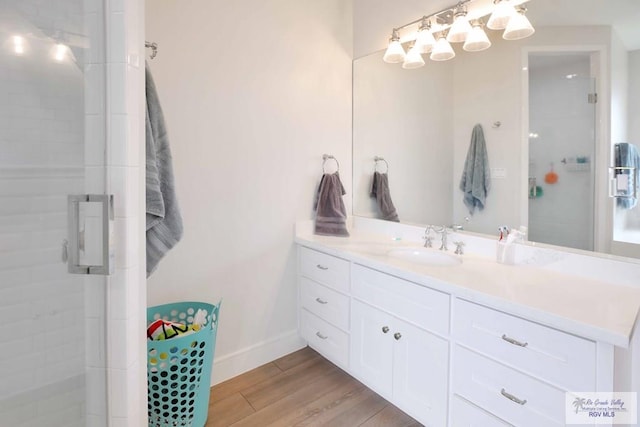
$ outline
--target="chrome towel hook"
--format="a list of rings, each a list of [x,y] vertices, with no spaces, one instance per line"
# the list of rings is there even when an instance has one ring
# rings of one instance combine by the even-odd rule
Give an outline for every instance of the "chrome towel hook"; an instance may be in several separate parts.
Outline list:
[[[327,154],[323,154],[322,159],[323,157],[323,163],[322,165],[323,173],[326,173],[325,166],[326,162],[330,159],[334,160],[337,166],[337,171],[335,172],[339,172],[340,166],[338,160],[332,155]]]
[[[388,173],[389,168],[389,164],[388,163],[384,158],[379,156],[375,156],[374,159],[375,164],[374,169],[376,171],[378,171],[378,166],[379,162],[384,162],[386,169],[383,173]]]

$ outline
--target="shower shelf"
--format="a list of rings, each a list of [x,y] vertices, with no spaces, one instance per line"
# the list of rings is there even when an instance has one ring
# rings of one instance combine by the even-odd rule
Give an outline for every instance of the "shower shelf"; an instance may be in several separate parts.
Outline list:
[[[566,163],[564,166],[566,171],[571,172],[588,172],[592,169],[590,163]]]

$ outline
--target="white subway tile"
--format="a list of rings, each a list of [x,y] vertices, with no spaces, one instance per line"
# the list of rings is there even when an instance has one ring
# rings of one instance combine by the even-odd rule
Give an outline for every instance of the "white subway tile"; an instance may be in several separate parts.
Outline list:
[[[127,96],[127,66],[125,62],[121,63],[108,64],[111,89],[110,106],[110,110],[112,114],[128,114],[126,102]]]
[[[125,63],[127,55],[125,27],[125,14],[120,12],[110,14],[109,24],[110,26],[108,35],[109,39],[109,55],[107,59],[109,63]]]
[[[85,67],[84,78],[85,76],[85,89],[84,93],[85,99],[84,104],[85,106],[85,114],[104,114],[105,92],[105,66],[101,64],[87,64]]]

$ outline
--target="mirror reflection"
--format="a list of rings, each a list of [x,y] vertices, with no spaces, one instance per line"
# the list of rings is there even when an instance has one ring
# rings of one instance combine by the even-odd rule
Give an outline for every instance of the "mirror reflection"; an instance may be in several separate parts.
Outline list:
[[[381,218],[380,207],[370,193],[378,156],[388,163],[388,192],[401,222],[417,224],[463,225],[466,230],[494,235],[499,226],[528,226],[530,240],[570,247],[640,257],[640,207],[624,208],[609,195],[616,176],[612,152],[614,144],[633,143],[640,146],[640,125],[636,119],[640,98],[640,44],[640,3],[632,0],[599,1],[595,0],[532,0],[527,3],[529,19],[536,29],[535,35],[519,41],[504,41],[499,33],[487,31],[493,46],[483,52],[465,52],[455,43],[456,58],[440,62],[426,60],[426,66],[409,70],[382,61],[384,50],[356,59],[353,65],[353,197],[354,215]],[[468,210],[460,186],[474,128],[479,124],[483,131],[488,159],[489,187],[483,209]]]

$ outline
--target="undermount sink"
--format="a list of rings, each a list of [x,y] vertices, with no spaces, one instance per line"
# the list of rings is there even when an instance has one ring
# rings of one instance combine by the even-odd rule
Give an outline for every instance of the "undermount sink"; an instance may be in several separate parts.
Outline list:
[[[420,264],[436,266],[452,266],[461,264],[462,260],[458,257],[432,249],[422,248],[399,248],[388,251],[386,255],[393,257]]]

